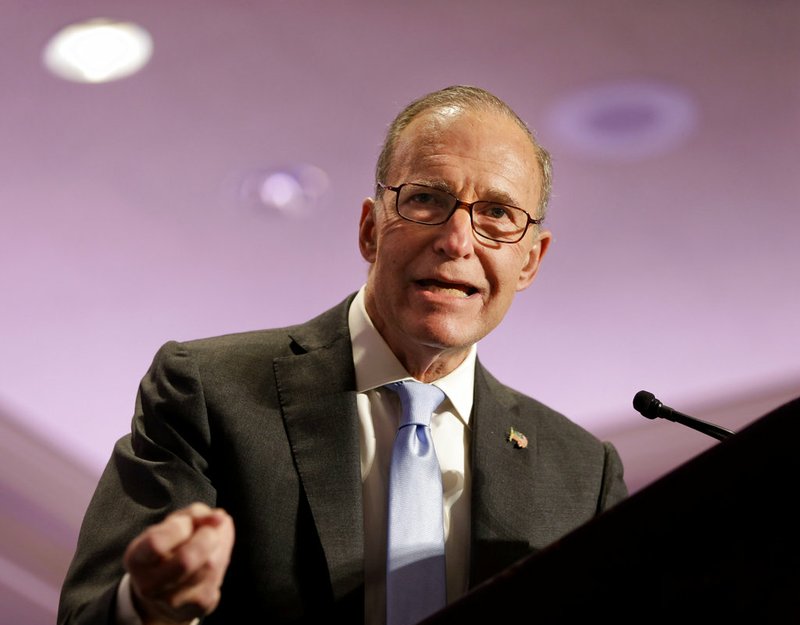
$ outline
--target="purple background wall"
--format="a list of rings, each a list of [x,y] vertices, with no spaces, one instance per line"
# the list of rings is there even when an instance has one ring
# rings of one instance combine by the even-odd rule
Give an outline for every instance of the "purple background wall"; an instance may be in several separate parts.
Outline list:
[[[361,201],[373,191],[373,165],[387,122],[412,97],[451,83],[487,86],[514,106],[555,156],[555,188],[548,221],[555,239],[534,286],[517,299],[505,325],[479,346],[482,359],[502,380],[550,404],[619,446],[635,491],[714,442],[668,422],[648,422],[632,410],[631,399],[643,387],[684,412],[736,429],[800,393],[800,296],[798,292],[800,212],[800,4],[794,1],[698,0],[647,4],[635,0],[338,2],[78,1],[50,4],[0,0],[0,173],[0,447],[2,516],[0,520],[0,602],[4,623],[52,623],[56,597],[86,503],[114,441],[128,429],[137,382],[163,341],[291,323],[310,317],[360,287],[367,269],[355,246]],[[46,73],[39,59],[48,37],[69,22],[99,16],[130,20],[149,28],[155,43],[153,61],[136,76],[105,85],[78,85]],[[303,210],[292,212],[256,205],[248,182],[260,172],[303,165],[321,169],[328,183]]]

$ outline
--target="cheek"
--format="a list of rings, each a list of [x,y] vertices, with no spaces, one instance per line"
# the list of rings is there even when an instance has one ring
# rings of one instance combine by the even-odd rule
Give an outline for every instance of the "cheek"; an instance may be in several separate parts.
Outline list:
[[[504,250],[496,250],[498,254],[493,255],[485,266],[496,296],[500,296],[503,300],[513,298],[514,293],[520,290],[520,278],[528,255],[520,250],[511,248],[506,254]]]
[[[386,266],[406,266],[422,253],[422,251],[428,243],[425,238],[426,232],[421,230],[414,230],[413,225],[398,219],[385,223],[380,233],[380,237],[378,241],[378,259]]]
[[[384,224],[377,241],[375,266],[381,275],[381,281],[386,282],[397,279],[405,266],[409,264],[413,256],[411,241],[398,225],[391,222]]]

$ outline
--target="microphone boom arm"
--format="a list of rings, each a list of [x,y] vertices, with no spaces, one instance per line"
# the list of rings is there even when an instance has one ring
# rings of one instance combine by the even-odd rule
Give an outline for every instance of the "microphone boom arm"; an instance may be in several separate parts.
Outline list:
[[[681,413],[663,404],[651,393],[647,391],[639,391],[635,396],[633,402],[634,408],[648,419],[662,418],[685,425],[719,440],[723,440],[734,434],[735,432],[719,426]]]

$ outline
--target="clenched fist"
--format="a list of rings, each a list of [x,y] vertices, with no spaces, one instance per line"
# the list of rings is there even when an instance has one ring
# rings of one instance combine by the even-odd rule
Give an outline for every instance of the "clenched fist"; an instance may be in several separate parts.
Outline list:
[[[231,518],[223,509],[212,509],[204,503],[195,503],[168,515],[163,521],[148,528],[130,543],[124,555],[124,565],[130,576],[134,604],[145,625],[160,623],[184,623],[209,614],[218,606],[223,578],[229,562],[234,541],[234,526]]]

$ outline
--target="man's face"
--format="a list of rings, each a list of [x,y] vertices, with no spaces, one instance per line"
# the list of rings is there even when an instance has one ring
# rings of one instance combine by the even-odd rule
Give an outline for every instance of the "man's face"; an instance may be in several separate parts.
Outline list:
[[[372,320],[388,344],[408,367],[406,355],[428,350],[449,350],[457,355],[488,334],[503,319],[515,295],[532,283],[551,235],[532,225],[522,240],[515,244],[499,243],[479,238],[472,231],[468,210],[459,208],[443,226],[422,225],[403,220],[395,211],[396,193],[386,190],[381,200],[366,199],[363,206],[359,237],[362,256],[372,264],[367,282],[366,306]],[[522,207],[535,217],[541,188],[541,176],[530,139],[511,119],[494,112],[445,109],[421,113],[400,135],[385,184],[396,185],[412,182],[445,188],[462,201],[491,200]]]

